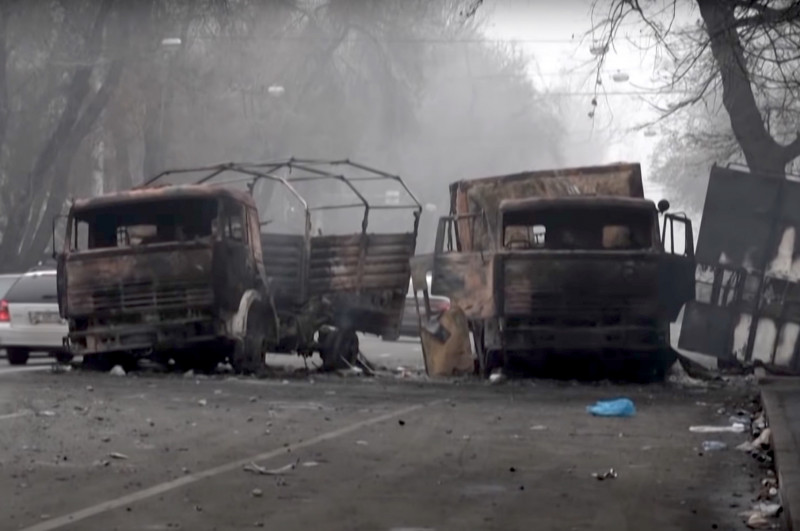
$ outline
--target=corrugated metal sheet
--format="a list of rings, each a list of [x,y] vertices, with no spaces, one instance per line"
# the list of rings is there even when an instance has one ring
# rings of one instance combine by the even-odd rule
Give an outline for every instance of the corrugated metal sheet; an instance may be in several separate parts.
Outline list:
[[[305,249],[304,237],[300,235],[280,234],[261,234],[262,253],[266,276],[270,284],[270,289],[275,298],[279,300],[284,299],[296,301],[302,300],[303,268]]]
[[[412,234],[368,234],[364,235],[327,236],[312,238],[309,265],[309,295],[319,295],[337,292],[359,290],[398,290],[407,291],[410,272],[409,259],[414,253],[414,238]]]

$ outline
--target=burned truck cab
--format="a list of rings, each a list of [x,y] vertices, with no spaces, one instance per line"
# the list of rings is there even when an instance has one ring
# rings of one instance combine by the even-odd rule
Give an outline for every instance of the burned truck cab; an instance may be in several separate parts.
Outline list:
[[[572,196],[560,198],[536,198],[503,201],[500,206],[498,251],[494,267],[494,298],[500,320],[497,332],[484,337],[486,348],[506,352],[507,356],[525,356],[531,353],[591,353],[595,356],[615,357],[632,363],[639,357],[645,361],[662,356],[669,346],[669,305],[662,295],[660,277],[664,274],[663,249],[660,237],[658,213],[653,202],[637,198]]]
[[[70,324],[65,346],[72,353],[109,364],[141,355],[150,355],[155,347],[169,353],[174,362],[214,366],[225,357],[232,346],[231,319],[237,313],[243,293],[256,287],[263,267],[257,213],[251,197],[240,191],[222,188],[188,185],[148,188],[117,193],[73,202],[68,214],[66,237],[62,251],[58,256],[58,287],[60,313]]]

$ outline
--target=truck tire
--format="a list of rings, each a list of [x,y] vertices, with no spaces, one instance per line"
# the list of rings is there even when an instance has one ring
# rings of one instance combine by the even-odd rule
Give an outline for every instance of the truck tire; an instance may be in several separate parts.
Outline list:
[[[8,347],[6,351],[8,363],[11,365],[26,365],[29,359],[30,353],[28,349],[16,347]]]
[[[230,358],[230,363],[236,373],[245,374],[260,374],[265,368],[264,348],[266,337],[266,312],[263,311],[259,302],[253,302],[247,314],[243,337],[236,340]]]
[[[358,337],[355,331],[350,329],[336,329],[326,334],[322,341],[320,348],[320,354],[323,364],[322,368],[327,371],[339,369],[344,369],[356,364],[359,351],[359,344]]]

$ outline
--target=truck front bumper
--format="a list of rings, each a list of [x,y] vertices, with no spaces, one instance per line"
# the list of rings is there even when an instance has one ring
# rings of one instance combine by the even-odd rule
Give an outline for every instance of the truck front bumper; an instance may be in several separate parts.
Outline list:
[[[75,355],[86,355],[115,352],[146,350],[150,351],[183,348],[195,344],[213,341],[220,338],[215,321],[203,317],[203,319],[187,319],[164,321],[158,323],[99,327],[78,331],[71,331],[64,339],[64,349]]]

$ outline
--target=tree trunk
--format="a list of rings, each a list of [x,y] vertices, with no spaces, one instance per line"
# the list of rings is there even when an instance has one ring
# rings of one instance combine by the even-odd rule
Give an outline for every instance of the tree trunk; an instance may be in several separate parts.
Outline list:
[[[7,31],[10,8],[6,5],[0,7],[0,151],[4,145],[8,126],[9,109],[8,105],[7,66],[8,53],[7,46]]]
[[[51,220],[61,212],[69,187],[69,177],[73,160],[79,149],[82,142],[89,134],[119,84],[123,69],[123,63],[119,60],[112,63],[105,81],[85,110],[75,127],[71,132],[53,171],[55,176],[45,206],[45,210],[41,223],[37,225],[33,232],[33,236],[30,242],[20,254],[23,263],[31,263],[39,260],[51,236]]]
[[[81,109],[87,96],[91,90],[90,79],[95,65],[89,64],[77,68],[66,90],[66,103],[54,129],[46,141],[27,177],[27,188],[17,197],[8,214],[8,220],[0,248],[0,257],[3,257],[3,263],[0,267],[17,269],[29,265],[30,254],[22,248],[22,243],[31,232],[30,220],[39,221],[39,215],[31,210],[46,197],[48,202],[55,200],[56,191],[62,189],[61,182],[67,180],[68,174],[56,175],[52,170],[66,146],[73,146],[76,151],[81,142],[75,143],[72,133],[82,118]],[[93,23],[93,27],[87,42],[87,54],[91,62],[98,57],[102,49],[104,31],[114,0],[103,0]],[[83,117],[87,117],[88,109],[83,113]],[[58,201],[63,201],[64,191]]]
[[[696,0],[710,40],[710,47],[721,76],[723,91],[723,103],[729,116],[733,132],[742,150],[748,166],[752,172],[768,175],[784,176],[786,172],[786,165],[800,154],[800,148],[797,141],[787,147],[779,144],[772,136],[765,123],[752,89],[743,48],[736,26],[735,5],[727,0]]]

